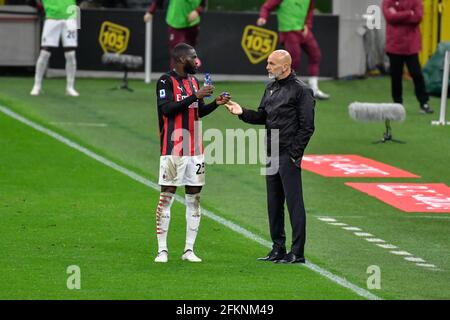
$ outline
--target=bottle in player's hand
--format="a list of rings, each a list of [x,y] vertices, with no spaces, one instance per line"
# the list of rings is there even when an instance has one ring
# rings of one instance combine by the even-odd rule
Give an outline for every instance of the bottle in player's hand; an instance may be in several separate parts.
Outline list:
[[[204,78],[204,86],[212,86],[212,79],[210,73],[205,73]],[[211,95],[209,95],[204,97],[207,99],[211,98]]]

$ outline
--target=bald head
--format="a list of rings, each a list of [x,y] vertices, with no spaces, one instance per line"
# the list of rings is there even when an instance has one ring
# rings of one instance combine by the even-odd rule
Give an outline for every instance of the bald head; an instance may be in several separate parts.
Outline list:
[[[292,59],[290,53],[285,50],[277,50],[273,52],[272,53],[269,57],[271,56],[273,59],[281,64],[288,64],[290,67],[292,63]]]
[[[291,74],[291,69],[292,59],[289,53],[285,50],[276,50],[270,54],[267,60],[267,66],[266,68],[269,74],[269,78],[274,79],[274,78],[280,80],[287,77]]]

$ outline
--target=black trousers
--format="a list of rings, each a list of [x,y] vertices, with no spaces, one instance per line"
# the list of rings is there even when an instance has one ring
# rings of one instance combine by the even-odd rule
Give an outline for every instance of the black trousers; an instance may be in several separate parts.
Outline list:
[[[388,53],[390,61],[391,79],[391,88],[392,98],[394,102],[399,103],[403,103],[403,90],[402,83],[403,69],[405,62],[410,74],[413,79],[416,97],[420,104],[422,105],[428,102],[429,96],[426,91],[425,84],[421,68],[419,61],[418,54],[410,55],[400,55]]]
[[[291,251],[297,256],[304,257],[304,250],[306,235],[306,217],[302,192],[301,169],[295,165],[287,154],[281,154],[279,158],[279,169],[277,173],[270,175],[266,175],[267,199],[270,233],[273,243],[273,249],[278,250],[286,248],[286,241],[284,219],[284,206],[286,201],[289,213],[292,230],[292,244]]]

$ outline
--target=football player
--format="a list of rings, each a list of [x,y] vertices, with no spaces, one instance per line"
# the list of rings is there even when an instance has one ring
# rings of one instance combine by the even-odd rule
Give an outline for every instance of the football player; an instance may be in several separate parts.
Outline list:
[[[61,39],[65,51],[67,83],[66,90],[66,95],[76,97],[80,95],[74,88],[76,68],[76,49],[78,44],[77,39],[77,26],[76,17],[77,9],[75,0],[38,0],[38,7],[43,8],[46,16],[42,33],[41,49],[39,57],[36,64],[35,79],[34,85],[30,94],[37,97],[41,91],[43,77],[47,68],[51,53],[51,48],[58,48]]]
[[[192,262],[201,262],[194,252],[194,246],[201,218],[200,195],[202,187],[205,183],[205,163],[201,129],[199,119],[213,112],[219,105],[223,105],[230,100],[230,96],[225,93],[216,97],[211,103],[205,105],[204,98],[213,94],[214,88],[211,84],[200,88],[199,81],[192,75],[196,73],[198,67],[197,63],[198,59],[195,49],[188,44],[180,43],[172,50],[172,57],[175,63],[175,68],[159,78],[156,91],[160,133],[161,151],[160,162],[159,183],[161,190],[159,203],[156,211],[158,252],[155,262],[168,262],[167,236],[171,214],[170,210],[178,186],[185,186],[186,215],[186,241],[182,259]]]
[[[170,53],[178,43],[186,43],[195,47],[198,43],[200,29],[201,15],[206,11],[207,5],[207,0],[169,0],[167,7],[166,20],[168,27]],[[144,17],[144,21],[147,22],[151,21],[156,10],[164,7],[164,0],[153,0]],[[170,68],[173,69],[175,63],[172,58],[170,61]]]

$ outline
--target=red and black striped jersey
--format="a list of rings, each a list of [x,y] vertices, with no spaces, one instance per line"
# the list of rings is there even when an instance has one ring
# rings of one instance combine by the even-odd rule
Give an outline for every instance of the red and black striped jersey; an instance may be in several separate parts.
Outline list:
[[[159,78],[156,89],[161,148],[161,155],[191,156],[203,154],[202,133],[199,118],[207,115],[217,108],[215,100],[206,106],[203,99],[197,99],[195,93],[199,88],[199,84],[198,79],[193,76],[181,77],[174,71],[163,75]]]

